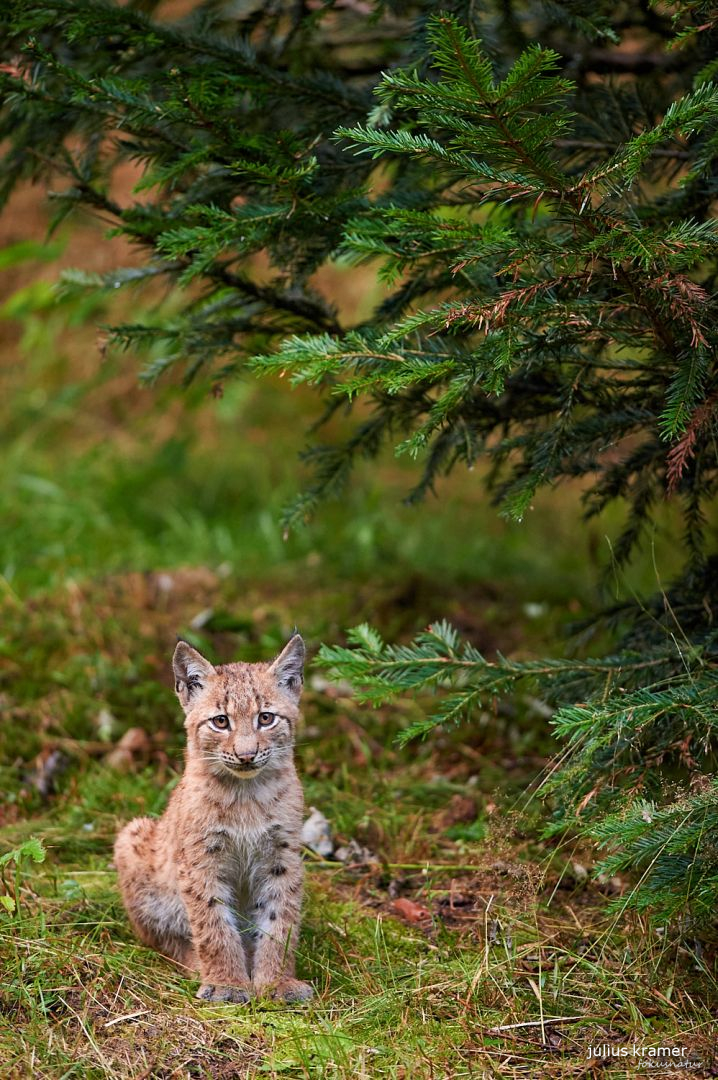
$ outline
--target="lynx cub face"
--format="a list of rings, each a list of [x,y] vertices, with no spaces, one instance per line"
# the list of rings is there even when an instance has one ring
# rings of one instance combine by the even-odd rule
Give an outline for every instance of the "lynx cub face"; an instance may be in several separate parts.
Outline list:
[[[216,670],[185,642],[179,642],[173,660],[177,692],[186,714],[185,724],[189,751],[205,763],[208,772],[225,782],[257,779],[264,770],[282,769],[291,759],[294,741],[294,732],[299,715],[298,702],[302,684],[303,647],[296,641],[289,656],[282,655],[274,665],[250,664],[230,664]]]
[[[131,922],[141,940],[191,970],[199,969],[202,984],[197,995],[205,1000],[247,1002],[251,995],[268,994],[289,1002],[311,998],[312,988],[294,977],[294,956],[300,921],[303,870],[300,856],[303,796],[293,763],[293,746],[303,679],[304,643],[297,633],[272,663],[213,665],[186,642],[179,641],[173,659],[176,691],[184,711],[187,736],[186,769],[161,819],[137,818],[120,831],[114,849],[121,893]]]

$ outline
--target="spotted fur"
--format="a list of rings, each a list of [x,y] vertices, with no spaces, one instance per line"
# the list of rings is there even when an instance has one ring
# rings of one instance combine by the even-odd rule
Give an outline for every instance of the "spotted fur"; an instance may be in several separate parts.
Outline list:
[[[199,970],[201,982],[197,997],[216,1001],[247,1002],[251,996],[267,994],[290,1002],[310,998],[313,988],[294,977],[294,954],[299,930],[303,874],[300,852],[303,794],[292,759],[305,653],[302,638],[296,633],[273,663],[213,665],[186,642],[179,641],[173,659],[176,690],[185,714],[187,742],[185,771],[161,819],[137,818],[120,831],[115,844],[115,860],[124,904],[137,935],[144,942],[190,970]]]

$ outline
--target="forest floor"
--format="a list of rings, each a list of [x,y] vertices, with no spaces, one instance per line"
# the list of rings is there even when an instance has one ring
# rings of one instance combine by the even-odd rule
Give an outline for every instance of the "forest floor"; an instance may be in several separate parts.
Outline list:
[[[20,601],[7,594],[2,611],[3,650],[9,665],[4,682],[2,753],[5,795],[0,845],[9,850],[36,836],[47,847],[46,861],[5,868],[6,889],[17,898],[17,911],[0,913],[0,1076],[23,1077],[416,1077],[632,1075],[643,1071],[640,1062],[590,1062],[588,1046],[685,1047],[703,1066],[691,1075],[714,1075],[715,994],[708,966],[692,948],[619,911],[627,881],[590,882],[591,852],[544,844],[536,839],[538,806],[530,800],[531,783],[547,764],[517,717],[486,717],[485,728],[465,729],[399,751],[392,739],[420,708],[416,704],[370,713],[310,670],[298,759],[308,801],[330,819],[336,844],[357,843],[347,863],[307,858],[307,899],[298,970],[317,987],[312,1005],[287,1007],[257,1002],[246,1007],[200,1004],[194,981],[134,940],[123,911],[110,859],[117,827],[136,813],[160,813],[181,767],[181,724],[166,673],[176,628],[190,633],[199,614],[207,621],[194,638],[215,655],[267,656],[280,645],[297,605],[281,582],[239,595],[229,581],[202,568],[125,574]],[[315,586],[301,604],[310,642],[333,598]],[[473,608],[479,598],[453,598],[448,606]],[[117,744],[128,727],[135,729],[130,746]]]
[[[449,618],[484,652],[526,656],[560,652],[565,624],[592,609],[594,566],[605,547],[600,528],[580,526],[575,491],[550,497],[523,528],[499,521],[472,475],[452,477],[430,505],[408,509],[398,501],[411,483],[411,470],[390,458],[360,471],[343,504],[329,507],[306,530],[283,541],[278,513],[299,483],[296,456],[316,403],[268,384],[237,382],[216,402],[199,389],[139,388],[136,364],[117,356],[100,363],[93,324],[111,320],[110,301],[52,291],[58,265],[90,262],[98,248],[90,224],[61,240],[47,265],[19,206],[3,242],[25,244],[0,253],[10,276],[0,318],[3,475],[0,485],[0,857],[37,837],[47,853],[40,863],[27,854],[0,866],[0,1078],[306,1077],[351,1078],[569,1077],[653,1073],[652,1047],[673,1048],[691,1076],[716,1076],[716,957],[683,934],[622,910],[630,880],[592,881],[596,850],[541,836],[548,809],[537,789],[558,748],[551,742],[546,703],[529,698],[502,702],[472,723],[400,749],[395,736],[431,703],[412,700],[379,710],[366,709],[310,661],[320,642],[342,642],[347,627],[369,620],[392,640],[406,639],[433,619]],[[353,845],[346,862],[307,857],[305,913],[298,970],[318,991],[309,1006],[211,1005],[195,1000],[196,983],[133,939],[119,897],[110,857],[117,828],[138,813],[160,814],[182,767],[182,727],[170,680],[170,656],[178,634],[218,660],[269,658],[297,624],[311,649],[297,759],[308,803],[328,817],[337,846]],[[670,576],[669,544],[657,536],[654,563]],[[589,1047],[627,1048],[630,1058],[589,1058]],[[639,574],[625,588],[651,587]]]

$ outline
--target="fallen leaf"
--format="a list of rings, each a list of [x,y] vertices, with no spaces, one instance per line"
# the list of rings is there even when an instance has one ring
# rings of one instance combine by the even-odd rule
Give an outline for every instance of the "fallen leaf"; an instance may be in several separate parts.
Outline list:
[[[131,771],[140,762],[147,759],[152,749],[152,743],[149,736],[142,728],[134,727],[127,730],[120,739],[117,744],[105,757],[106,764],[118,771],[124,772]]]
[[[432,918],[431,913],[428,909],[408,898],[400,898],[391,902],[392,909],[408,922],[416,924],[428,921]]]
[[[133,770],[135,759],[130,751],[117,746],[105,756],[105,762],[109,767],[119,772],[128,772]]]
[[[119,748],[127,750],[134,754],[149,752],[151,748],[151,742],[147,733],[141,727],[132,727],[127,730],[118,741],[117,746]]]

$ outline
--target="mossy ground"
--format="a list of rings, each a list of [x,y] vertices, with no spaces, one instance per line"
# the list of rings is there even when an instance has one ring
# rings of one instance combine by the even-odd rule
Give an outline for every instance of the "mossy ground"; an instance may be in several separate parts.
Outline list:
[[[314,408],[311,399],[269,386],[238,382],[217,402],[196,391],[138,389],[134,364],[117,356],[100,365],[91,322],[110,321],[106,303],[56,298],[44,284],[57,269],[20,263],[0,326],[4,349],[0,564],[0,853],[38,836],[48,850],[46,860],[4,867],[4,892],[17,901],[15,911],[0,909],[0,1077],[286,1077],[397,1078],[586,1076],[601,1071],[632,1075],[640,1065],[589,1063],[588,1045],[687,1046],[703,1064],[690,1075],[715,1075],[716,959],[689,936],[621,913],[619,892],[631,882],[591,884],[584,875],[596,852],[540,840],[541,804],[534,787],[554,752],[542,702],[501,702],[469,726],[399,749],[394,737],[427,702],[367,711],[310,666],[298,758],[308,800],[329,818],[339,841],[354,840],[375,858],[346,866],[309,859],[300,970],[318,989],[311,1006],[209,1006],[194,999],[195,983],[132,939],[109,861],[116,828],[137,813],[160,813],[182,766],[182,730],[168,675],[174,638],[181,633],[217,659],[269,657],[298,623],[312,650],[322,641],[340,641],[345,628],[367,618],[393,639],[408,636],[434,618],[449,617],[484,650],[524,655],[561,651],[563,624],[591,609],[594,564],[604,547],[603,526],[581,527],[573,491],[542,502],[522,529],[498,520],[473,476],[452,477],[438,501],[416,509],[398,503],[412,480],[408,466],[385,459],[376,472],[359,470],[354,488],[303,532],[283,542],[278,522],[281,504],[297,487],[296,453]],[[656,534],[654,558],[627,585],[637,589],[671,573],[669,535]],[[64,260],[89,265],[98,236],[89,226],[72,234]],[[118,763],[111,751],[132,726],[146,733],[133,755]],[[12,218],[21,240],[36,227],[20,214]]]

